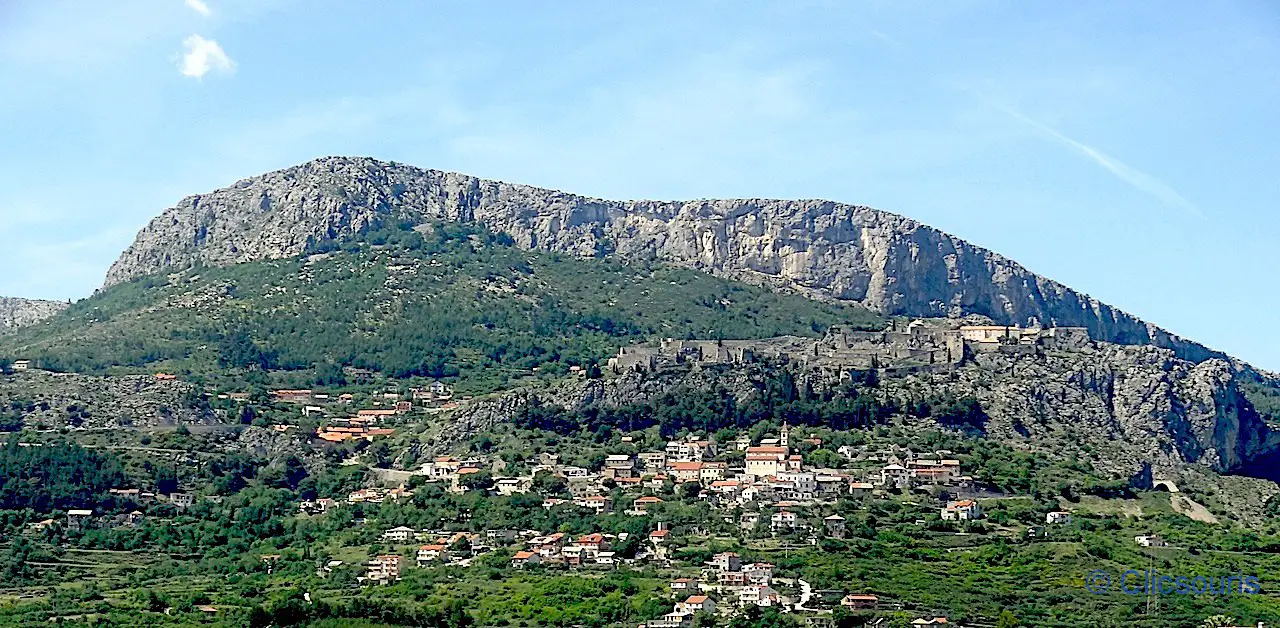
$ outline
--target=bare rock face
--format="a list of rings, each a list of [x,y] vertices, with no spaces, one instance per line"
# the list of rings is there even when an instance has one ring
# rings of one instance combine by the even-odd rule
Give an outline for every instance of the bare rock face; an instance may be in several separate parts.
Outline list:
[[[329,157],[246,180],[208,194],[187,197],[152,221],[107,273],[106,286],[175,267],[230,264],[299,255],[312,243],[349,236],[372,224],[439,219],[482,224],[512,236],[520,247],[585,256],[610,255],[625,259],[662,260],[726,277],[797,291],[816,297],[856,301],[883,314],[940,317],[980,314],[1005,324],[1034,324],[1088,327],[1093,338],[1124,344],[1150,344],[1173,349],[1179,356],[1196,362],[1222,355],[1031,272],[1013,261],[901,216],[865,207],[818,200],[793,201],[750,199],[676,202],[599,200],[560,192],[362,158]]]
[[[116,377],[92,376],[68,373],[53,373],[33,370],[0,377],[0,407],[16,408],[27,426],[45,429],[69,428],[106,428],[212,424],[219,421],[207,408],[192,403],[199,397],[199,389],[191,383],[179,381],[160,381],[153,377],[140,375]]]
[[[4,297],[0,297],[0,331],[33,324],[45,319],[50,318],[68,307],[69,303],[57,301],[36,300]]]

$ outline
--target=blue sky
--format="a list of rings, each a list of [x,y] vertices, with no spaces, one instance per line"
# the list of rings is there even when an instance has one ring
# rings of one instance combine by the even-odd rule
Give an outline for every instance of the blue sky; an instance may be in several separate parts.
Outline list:
[[[4,249],[0,295],[67,299],[87,296],[140,226],[182,197],[322,155],[359,154],[609,198],[814,197],[865,204],[905,214],[1018,260],[1029,268],[1180,333],[1272,369],[1280,369],[1280,336],[1261,327],[1277,318],[1280,220],[1280,6],[1266,0],[1213,2],[907,2],[488,2],[221,0],[113,0],[107,3],[5,0],[0,8],[0,239]]]

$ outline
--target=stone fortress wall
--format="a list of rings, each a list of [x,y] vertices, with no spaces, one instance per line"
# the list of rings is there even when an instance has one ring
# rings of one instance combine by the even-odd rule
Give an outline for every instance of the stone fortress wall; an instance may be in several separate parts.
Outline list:
[[[821,339],[786,336],[753,340],[683,340],[667,338],[659,342],[622,347],[607,365],[610,372],[649,371],[685,365],[741,364],[763,361],[799,364],[803,370],[844,378],[856,371],[878,370],[886,374],[924,370],[947,370],[958,366],[974,355],[986,352],[1033,355],[1048,350],[1076,350],[1088,346],[1091,342],[1087,329],[1078,327],[1036,328],[1029,329],[1009,326],[956,325],[946,322],[916,320],[906,324],[897,323],[884,331],[851,331],[833,325]]]

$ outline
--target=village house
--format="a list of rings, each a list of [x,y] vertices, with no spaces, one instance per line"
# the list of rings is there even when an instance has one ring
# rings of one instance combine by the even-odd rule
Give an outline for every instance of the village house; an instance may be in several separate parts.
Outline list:
[[[846,519],[836,514],[826,517],[823,521],[827,535],[833,538],[842,539],[845,535],[845,527]]]
[[[687,598],[684,602],[677,604],[677,611],[682,611],[689,614],[703,612],[710,614],[714,614],[716,610],[716,602],[709,597],[704,595],[694,595]]]
[[[685,592],[692,589],[696,589],[698,586],[697,581],[689,578],[681,578],[674,580],[670,583],[670,587],[673,592]]]
[[[422,545],[418,551],[416,557],[416,561],[419,567],[426,567],[433,563],[449,560],[448,551],[447,546],[440,544]]]
[[[744,565],[741,570],[749,584],[760,585],[771,585],[774,571],[774,565],[769,563],[753,563]]]
[[[771,516],[770,527],[771,531],[776,532],[784,530],[790,530],[796,528],[797,522],[797,517],[795,513],[783,510],[775,513]]]
[[[388,585],[401,579],[401,566],[402,558],[397,555],[383,555],[370,560],[367,566],[366,580],[380,585]]]
[[[635,462],[629,455],[623,454],[613,454],[607,456],[604,464],[603,473],[604,477],[615,478],[630,478],[634,474],[635,468]]]
[[[1070,513],[1061,511],[1054,511],[1046,514],[1046,524],[1051,525],[1057,525],[1070,523],[1071,517]]]
[[[748,585],[738,590],[739,603],[744,606],[748,606],[752,605],[762,607],[778,606],[779,602],[779,592],[767,585]]]
[[[937,628],[942,627],[951,628],[952,625],[946,617],[931,617],[927,618],[919,618],[912,621],[911,624],[912,628]]]
[[[519,551],[514,554],[511,561],[512,568],[523,568],[530,565],[537,565],[541,563],[541,556],[535,552],[529,551]]]
[[[666,468],[667,462],[667,456],[665,452],[642,452],[637,456],[645,471],[653,473],[662,471]]]
[[[742,484],[737,480],[719,480],[711,483],[707,488],[712,496],[723,505],[735,502],[738,497],[739,488]]]
[[[547,558],[558,555],[569,539],[562,533],[552,533],[554,534],[531,539],[528,544],[529,549],[542,557]]]
[[[941,516],[943,520],[956,521],[965,521],[981,519],[983,515],[980,505],[975,500],[961,500],[959,501],[950,501],[941,511]]]
[[[195,496],[191,494],[175,492],[168,495],[169,502],[176,508],[184,510],[194,505],[195,500]]]
[[[67,512],[67,525],[69,529],[77,530],[86,527],[93,518],[93,511],[85,509],[72,509]]]
[[[313,390],[309,389],[287,389],[283,390],[274,390],[271,394],[273,400],[285,403],[304,403],[309,402],[312,398]]]
[[[675,483],[694,482],[699,481],[704,464],[701,462],[676,462],[671,464],[671,473]]]
[[[737,553],[731,552],[723,552],[713,556],[712,560],[707,563],[710,566],[720,572],[737,572],[741,570],[741,562],[740,557]]]
[[[581,508],[591,510],[598,515],[604,513],[608,508],[608,501],[606,497],[598,495],[593,495],[574,500],[574,504]]]
[[[911,471],[900,464],[892,463],[882,467],[880,484],[888,488],[907,489],[910,487],[911,475]]]
[[[746,454],[744,474],[749,478],[758,479],[777,475],[787,469],[788,451],[786,447],[767,446],[749,447]]]
[[[396,416],[399,412],[397,410],[389,409],[362,409],[357,411],[357,417],[375,421]]]
[[[591,533],[581,537],[574,542],[574,545],[588,550],[593,553],[597,553],[609,550],[610,546],[609,540],[602,534],[598,533]]]
[[[702,463],[702,467],[699,471],[698,479],[704,486],[725,478],[727,470],[727,463],[723,462],[712,461]]]
[[[848,486],[850,495],[856,498],[864,497],[872,493],[874,489],[874,485],[867,482],[851,481]]]
[[[629,514],[639,516],[647,514],[648,508],[658,504],[663,503],[663,500],[654,496],[644,496],[636,499],[633,503],[633,509]]]
[[[31,362],[28,360],[16,360],[11,364],[13,371],[25,371],[31,369]]]
[[[526,492],[531,488],[532,480],[527,478],[503,478],[495,481],[495,490],[497,494],[507,496]]]
[[[877,596],[868,594],[848,594],[841,600],[840,604],[843,608],[851,610],[872,610],[878,607],[879,601]]]
[[[1150,535],[1141,535],[1135,537],[1135,543],[1142,547],[1153,548],[1166,547],[1166,542],[1163,538],[1156,534]]]
[[[414,540],[416,534],[414,529],[406,526],[400,526],[395,528],[389,529],[383,532],[382,537],[384,541],[396,543],[406,543]]]
[[[372,487],[371,488],[361,489],[349,493],[347,500],[351,504],[362,503],[381,503],[386,498],[387,492],[383,489]]]
[[[1011,339],[1020,339],[1021,331],[1017,326],[961,326],[959,329],[962,339],[969,342],[982,343],[997,343]]]
[[[740,515],[739,524],[741,528],[748,531],[754,529],[759,522],[760,513],[756,512],[744,512]]]
[[[660,546],[666,543],[670,538],[670,530],[664,529],[659,529],[650,532],[648,535],[648,540],[655,546]]]
[[[812,500],[818,488],[815,474],[807,472],[787,471],[783,471],[776,474],[777,479],[782,482],[789,483],[792,489],[791,499],[804,500]]]

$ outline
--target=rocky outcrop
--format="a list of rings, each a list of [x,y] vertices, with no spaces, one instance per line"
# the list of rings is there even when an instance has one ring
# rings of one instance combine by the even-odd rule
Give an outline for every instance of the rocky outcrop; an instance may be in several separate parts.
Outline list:
[[[228,188],[184,199],[148,224],[106,275],[107,286],[167,269],[197,264],[218,265],[299,255],[313,243],[345,237],[378,223],[440,219],[483,224],[510,234],[521,247],[587,256],[610,255],[626,259],[662,260],[727,277],[803,292],[816,297],[856,301],[884,314],[943,317],[977,314],[1005,323],[1088,327],[1094,338],[1125,344],[1150,344],[1173,349],[1183,358],[1198,361],[1221,355],[1028,270],[1013,261],[902,216],[866,207],[819,200],[704,200],[684,202],[609,201],[363,158],[329,157],[241,181]]]
[[[1177,477],[1188,464],[1223,473],[1266,477],[1255,464],[1280,449],[1280,434],[1271,430],[1241,394],[1232,365],[1216,358],[1198,364],[1177,358],[1172,350],[1098,343],[1086,350],[1035,355],[981,354],[953,373],[924,373],[885,382],[883,387],[906,400],[917,390],[957,397],[972,396],[978,399],[990,418],[986,428],[988,436],[1085,460],[1114,477],[1131,477],[1149,466],[1156,477]]]
[[[200,392],[196,385],[181,381],[160,381],[152,376],[105,377],[40,371],[27,371],[0,377],[0,409],[15,408],[26,426],[47,429],[67,427],[104,428],[207,424],[218,423],[217,417],[199,402]]]
[[[0,297],[0,331],[33,324],[53,316],[67,308],[70,303],[58,301],[36,300],[18,298]]]

